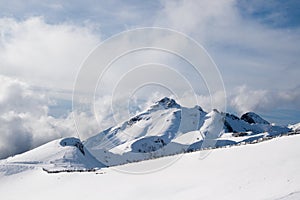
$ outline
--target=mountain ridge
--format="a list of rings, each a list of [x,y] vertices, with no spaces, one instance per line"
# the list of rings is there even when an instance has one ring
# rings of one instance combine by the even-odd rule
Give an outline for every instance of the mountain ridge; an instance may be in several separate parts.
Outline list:
[[[34,163],[41,165],[47,170],[62,170],[67,169],[80,170],[113,166],[165,156],[210,148],[215,148],[259,141],[278,136],[292,131],[294,129],[290,127],[274,126],[253,112],[249,112],[242,115],[241,118],[229,113],[221,112],[215,109],[210,112],[204,111],[201,107],[196,105],[192,108],[187,108],[180,105],[173,99],[166,97],[155,103],[146,110],[115,126],[109,128],[91,137],[84,141],[81,141],[77,138],[65,138],[50,142],[42,146],[28,152],[9,158],[2,162],[19,164]],[[34,152],[39,152],[45,156],[37,156]],[[50,151],[46,150],[48,144]]]

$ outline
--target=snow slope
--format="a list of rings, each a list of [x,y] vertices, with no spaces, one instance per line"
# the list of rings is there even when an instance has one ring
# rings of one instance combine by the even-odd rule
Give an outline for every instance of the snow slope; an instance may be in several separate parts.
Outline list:
[[[268,122],[256,114],[251,112],[245,114],[240,118],[234,115],[213,110],[209,113],[202,110],[201,106],[196,106],[192,108],[183,107],[176,103],[175,100],[165,97],[153,105],[147,110],[116,126],[108,129],[88,139],[84,143],[85,147],[99,160],[104,164],[108,166],[113,166],[127,163],[137,161],[189,151],[193,151],[210,147],[233,145],[242,142],[249,142],[270,136],[274,136],[289,132],[290,128],[272,125]],[[221,136],[224,132],[228,133],[225,138]]]
[[[208,113],[202,110],[200,106],[196,106],[192,108],[186,108],[179,105],[172,99],[166,97],[157,102],[147,110],[116,126],[108,129],[88,139],[83,144],[79,139],[73,138],[67,138],[54,141],[33,150],[0,162],[6,163],[6,167],[1,169],[7,173],[13,173],[37,166],[42,166],[47,170],[87,170],[109,166],[113,166],[182,153],[196,151],[201,149],[221,147],[254,142],[264,140],[291,131],[291,128],[276,126],[272,125],[254,113],[246,113],[240,118],[234,115],[213,110]],[[19,169],[14,168],[8,169],[9,165],[19,165]]]
[[[32,150],[16,156],[0,161],[0,173],[11,174],[17,173],[28,169],[38,167],[42,167],[48,170],[55,170],[72,169],[74,170],[98,168],[105,167],[105,166],[92,156],[88,151],[82,144],[79,139],[75,138],[67,138],[55,140]]]
[[[294,131],[300,131],[300,123],[298,123],[296,124],[287,126]]]
[[[211,152],[203,151],[168,157],[102,169],[96,172],[48,174],[39,168],[8,176],[0,175],[0,191],[1,199],[11,200],[20,199],[70,199],[74,200],[81,199],[125,199],[152,199],[173,199],[186,199],[193,200],[204,199],[208,200],[212,199],[233,200],[237,199],[282,200],[300,199],[300,175],[299,171],[300,161],[300,134],[291,136],[281,137],[260,143],[212,150]],[[144,173],[137,175],[126,173],[126,171],[135,172],[148,170],[177,158],[178,160],[170,166],[153,173]],[[209,154],[205,159],[201,159],[200,152]]]

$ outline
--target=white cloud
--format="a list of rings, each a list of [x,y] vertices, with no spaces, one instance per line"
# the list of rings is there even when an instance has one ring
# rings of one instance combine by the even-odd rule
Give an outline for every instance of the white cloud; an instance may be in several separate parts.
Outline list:
[[[42,17],[33,17],[22,21],[18,21],[12,18],[0,18],[1,39],[0,48],[0,62],[1,74],[17,77],[30,82],[36,85],[62,89],[72,89],[73,84],[80,65],[88,54],[100,41],[99,35],[93,32],[93,25],[89,24],[85,26],[78,26],[66,23],[52,24],[46,23]]]
[[[259,90],[250,88],[244,85],[236,88],[234,92],[230,94],[229,99],[230,106],[236,110],[240,114],[250,111],[254,111],[265,112],[278,108],[285,109],[298,110],[300,106],[300,96],[299,87],[295,89],[291,90],[281,91],[266,90],[260,89]]]
[[[235,108],[239,113],[246,113],[244,112],[259,110],[259,108],[264,108],[265,106],[269,106],[271,96],[269,94],[266,90],[251,90],[245,86],[241,86],[236,89],[236,93],[233,94],[231,101],[231,106]]]
[[[300,51],[300,28],[286,29],[273,28],[262,23],[254,18],[247,18],[243,17],[237,5],[238,0],[229,0],[211,1],[207,0],[195,1],[181,0],[183,1],[162,1],[164,6],[160,13],[156,19],[155,25],[169,27],[183,32],[193,37],[205,47],[219,67],[226,85],[227,89],[231,90],[237,85],[246,84],[254,88],[281,89],[290,89],[297,86],[295,80],[300,72],[298,55]],[[282,73],[286,74],[283,79]]]
[[[196,1],[180,0],[171,2],[162,0],[163,8],[156,17],[155,26],[163,26],[184,32],[202,44],[211,56],[219,68],[223,79],[227,94],[228,110],[241,114],[247,111],[255,111],[266,115],[280,123],[289,123],[289,120],[297,121],[299,117],[296,113],[300,110],[299,97],[298,91],[299,87],[298,80],[300,72],[300,60],[298,59],[300,51],[300,31],[299,27],[276,28],[257,17],[251,16],[245,17],[242,12],[238,0],[226,0],[214,1],[204,0]],[[212,95],[212,98],[205,93],[198,95],[199,104],[206,110],[211,107],[211,100],[220,101],[217,95]],[[265,4],[265,2],[255,1],[255,4]],[[284,109],[286,114],[283,120],[282,113]],[[250,2],[243,2],[248,7]],[[283,9],[278,6],[277,11]],[[269,14],[274,13],[272,9]]]
[[[62,118],[56,118],[49,116],[48,112],[49,106],[51,103],[45,93],[33,90],[31,86],[24,82],[0,75],[0,159],[9,156],[29,150],[42,144],[57,138],[69,136],[76,136],[77,134],[73,118],[73,113],[69,113],[68,117]],[[94,133],[98,130],[96,124],[91,123],[89,117],[83,113],[79,114],[81,120],[85,122],[85,126],[83,128],[83,132],[89,134]],[[84,135],[78,135],[82,137]]]

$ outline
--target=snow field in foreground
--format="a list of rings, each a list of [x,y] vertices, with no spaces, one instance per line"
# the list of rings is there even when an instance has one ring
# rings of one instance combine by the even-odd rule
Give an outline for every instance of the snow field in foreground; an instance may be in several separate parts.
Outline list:
[[[85,173],[70,173],[48,174],[38,168],[21,173],[9,176],[0,176],[0,189],[1,199],[61,199],[65,198],[72,199],[173,199],[280,199],[288,200],[295,199],[300,199],[300,175],[299,171],[300,163],[300,135],[293,136],[276,138],[272,140],[261,143],[214,150],[204,159],[200,160],[200,152],[178,155],[176,155],[181,157],[172,165],[162,170],[156,172],[136,175],[119,172],[122,171],[134,171],[150,169],[154,166],[158,166],[169,159],[174,159],[174,157],[168,157],[120,166],[103,169],[97,172]]]

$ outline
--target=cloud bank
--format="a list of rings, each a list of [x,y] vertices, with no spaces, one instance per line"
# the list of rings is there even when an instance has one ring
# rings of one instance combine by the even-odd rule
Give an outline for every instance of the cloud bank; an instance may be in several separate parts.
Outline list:
[[[22,81],[0,75],[0,153],[0,159],[26,151],[52,140],[63,137],[72,136],[78,136],[76,130],[73,118],[73,113],[67,113],[66,117],[56,118],[49,115],[49,106],[55,104],[55,100],[51,99],[42,91],[38,92],[28,84]],[[85,126],[83,131],[87,134],[95,134],[99,129],[96,124],[90,123],[90,117],[84,113],[79,113],[80,119],[84,122]]]

